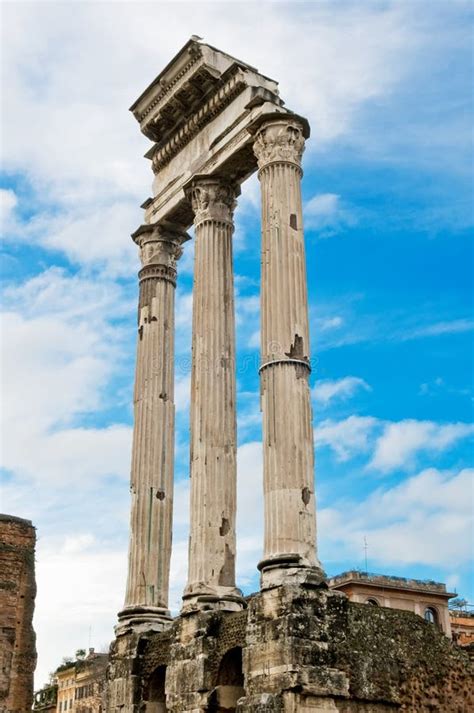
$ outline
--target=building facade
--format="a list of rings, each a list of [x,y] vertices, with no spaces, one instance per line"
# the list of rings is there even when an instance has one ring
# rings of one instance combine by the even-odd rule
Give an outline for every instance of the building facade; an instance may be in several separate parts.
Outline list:
[[[93,648],[86,657],[64,665],[58,668],[55,674],[57,683],[57,713],[63,713],[71,711],[75,713],[101,713],[104,709],[104,695],[106,672],[108,661],[108,654],[96,653]]]
[[[71,662],[71,663],[60,666],[55,673],[58,688],[57,699],[57,709],[58,713],[63,713],[66,711],[73,711],[75,698],[75,686],[76,666],[75,662]]]
[[[447,636],[451,638],[451,620],[448,607],[449,599],[458,595],[446,591],[446,585],[442,583],[368,573],[356,570],[352,570],[328,579],[330,589],[342,592],[353,602],[410,611],[422,617],[427,621],[438,626]]]
[[[469,646],[474,645],[474,611],[470,610],[450,610],[450,616],[451,630],[453,639],[459,646]]]

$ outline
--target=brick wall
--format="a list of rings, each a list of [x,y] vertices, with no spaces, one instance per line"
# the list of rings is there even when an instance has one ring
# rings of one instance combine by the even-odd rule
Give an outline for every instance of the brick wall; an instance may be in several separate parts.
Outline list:
[[[36,590],[34,567],[34,557],[36,536],[35,529],[30,521],[7,515],[0,515],[0,713],[24,713],[31,710],[33,702],[33,676],[36,663],[35,635],[32,623]]]

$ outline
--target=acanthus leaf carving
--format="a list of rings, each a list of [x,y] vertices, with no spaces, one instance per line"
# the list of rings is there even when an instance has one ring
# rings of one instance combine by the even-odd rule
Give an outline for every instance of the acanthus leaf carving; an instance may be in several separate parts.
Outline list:
[[[233,220],[233,213],[236,206],[236,196],[238,193],[238,188],[232,183],[227,180],[216,177],[197,177],[187,189],[188,198],[190,199],[195,216],[194,224],[197,225],[205,221],[212,221],[223,222],[232,224]]]
[[[144,226],[135,233],[133,237],[139,248],[139,253],[142,267],[154,265],[162,266],[176,272],[176,263],[181,256],[183,251],[182,244],[188,237],[184,232],[177,230],[170,230],[166,226],[156,225]]]
[[[292,119],[283,118],[264,124],[257,132],[253,148],[257,159],[259,168],[261,169],[268,164],[274,162],[288,162],[300,166],[305,146],[305,142],[302,126],[296,121]]]

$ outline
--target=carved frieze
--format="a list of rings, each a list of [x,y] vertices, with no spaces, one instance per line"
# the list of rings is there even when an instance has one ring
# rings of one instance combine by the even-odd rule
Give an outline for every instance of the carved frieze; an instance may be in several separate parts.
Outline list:
[[[236,66],[234,73],[226,83],[217,87],[215,93],[188,118],[164,145],[158,145],[152,156],[152,170],[156,174],[188,143],[212,120],[239,94],[247,87],[243,71]]]
[[[270,163],[279,162],[292,163],[300,166],[305,144],[305,139],[303,133],[303,127],[297,120],[285,117],[263,124],[258,131],[255,138],[254,147],[254,152],[257,158],[259,170]]]

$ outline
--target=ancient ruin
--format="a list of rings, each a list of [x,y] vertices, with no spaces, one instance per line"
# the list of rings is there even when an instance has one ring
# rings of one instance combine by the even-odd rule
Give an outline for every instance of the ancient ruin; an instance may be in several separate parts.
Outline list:
[[[130,108],[144,133],[153,143],[147,154],[154,173],[153,196],[144,202],[145,222],[132,234],[141,255],[131,488],[132,505],[128,577],[125,605],[119,615],[108,673],[107,708],[111,713],[237,711],[241,713],[305,712],[462,711],[473,705],[468,654],[455,649],[437,628],[413,614],[349,603],[344,593],[329,590],[317,556],[313,434],[309,381],[310,349],[301,191],[302,156],[310,131],[308,121],[284,107],[276,83],[247,64],[192,38]],[[240,184],[258,170],[262,205],[261,283],[261,362],[260,369],[264,478],[264,537],[260,592],[244,598],[235,579],[236,530],[236,389],[232,237]],[[172,533],[174,411],[174,295],[179,261],[193,223],[195,232],[192,344],[189,573],[180,615],[173,620],[167,607]]]
[[[36,533],[31,521],[8,515],[0,514],[0,713],[24,713],[31,710],[33,702],[33,677],[36,664],[36,640],[32,624],[36,592],[34,557],[35,553]]]

